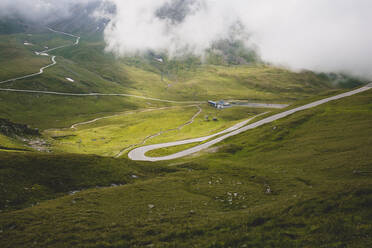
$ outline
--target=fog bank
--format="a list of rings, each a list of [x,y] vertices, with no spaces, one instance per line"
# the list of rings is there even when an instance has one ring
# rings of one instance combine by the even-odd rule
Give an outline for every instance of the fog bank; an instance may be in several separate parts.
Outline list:
[[[117,11],[105,31],[105,36],[108,50],[120,55],[126,55],[149,50],[165,50],[173,54],[183,53],[185,50],[200,54],[216,40],[230,38],[234,27],[243,27],[238,31],[242,36],[234,38],[243,39],[248,46],[254,44],[259,48],[259,52],[264,60],[276,64],[287,66],[293,69],[306,69],[329,72],[333,71],[350,73],[355,75],[372,78],[372,33],[370,29],[372,18],[369,12],[372,8],[372,1],[366,0],[268,0],[173,0],[106,0],[116,6]]]

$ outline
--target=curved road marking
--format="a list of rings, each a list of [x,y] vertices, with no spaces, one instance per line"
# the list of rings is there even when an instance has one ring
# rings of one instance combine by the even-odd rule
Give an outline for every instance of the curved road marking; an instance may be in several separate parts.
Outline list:
[[[165,148],[168,147],[181,145],[205,141],[220,135],[224,134],[229,133],[238,129],[241,128],[247,124],[252,120],[262,115],[269,113],[270,112],[265,112],[236,124],[233,126],[217,133],[207,136],[196,138],[179,141],[166,143],[162,144],[154,145],[147,146],[138,148],[131,151],[128,155],[131,159],[132,153],[136,153],[136,150],[142,149],[143,148],[147,149],[147,148],[151,150],[146,150],[144,154],[149,151],[161,148]],[[159,147],[157,146],[161,145],[162,147],[157,148]],[[146,157],[146,158],[151,159],[153,158]],[[156,148],[152,147],[156,146]],[[135,154],[133,154],[133,155],[137,155]]]
[[[367,85],[367,86],[341,94],[313,102],[297,108],[293,109],[268,117],[249,125],[242,127],[231,132],[225,135],[205,143],[177,153],[171,155],[160,157],[149,157],[145,155],[148,152],[157,149],[164,148],[186,144],[204,141],[206,137],[194,139],[178,141],[174,142],[159,144],[151,145],[137,148],[129,152],[128,157],[133,160],[142,161],[159,161],[170,160],[179,158],[184,157],[210,147],[215,144],[220,142],[228,138],[239,134],[248,130],[253,129],[272,122],[283,118],[293,114],[300,111],[308,109],[313,108],[322,104],[332,101],[357,94],[372,89],[372,84]]]
[[[199,116],[202,111],[201,107],[198,105],[193,105],[195,106],[199,109],[197,113],[187,122],[176,128],[158,132],[158,133],[151,135],[148,136],[141,142],[140,143],[131,145],[123,149],[115,156],[116,158],[120,157],[127,151],[133,148],[134,147],[145,144],[148,140],[159,136],[165,133],[180,130],[184,127],[193,123],[196,117]]]

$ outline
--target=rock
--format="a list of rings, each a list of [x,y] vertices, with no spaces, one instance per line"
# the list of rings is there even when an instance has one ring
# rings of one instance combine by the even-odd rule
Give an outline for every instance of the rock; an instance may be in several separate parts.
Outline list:
[[[271,194],[272,192],[270,186],[267,186],[266,190],[266,194]]]
[[[132,175],[131,177],[136,179],[137,178],[139,177],[136,175]]]
[[[148,206],[149,209],[153,209],[155,206],[156,205],[150,204]]]

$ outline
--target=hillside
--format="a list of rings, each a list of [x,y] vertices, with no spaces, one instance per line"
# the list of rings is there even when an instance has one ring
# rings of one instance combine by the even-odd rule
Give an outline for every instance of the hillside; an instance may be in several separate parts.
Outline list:
[[[170,61],[165,62],[163,68],[159,68],[153,58],[126,58],[117,60],[113,55],[104,52],[104,44],[102,40],[92,40],[83,36],[78,46],[68,46],[74,43],[72,38],[65,35],[53,33],[46,30],[43,34],[29,36],[24,34],[2,36],[3,65],[0,74],[2,80],[36,72],[40,66],[49,64],[48,58],[34,55],[34,51],[39,51],[47,47],[67,46],[50,53],[56,56],[57,65],[47,69],[44,74],[38,76],[7,83],[1,84],[2,88],[84,94],[95,92],[108,94],[115,93],[130,94],[154,98],[178,101],[206,101],[212,99],[233,99],[285,103],[291,103],[323,92],[339,89],[341,85],[333,85],[334,78],[309,72],[294,73],[287,70],[260,64],[230,66],[202,65],[193,60],[188,60],[184,62]],[[67,127],[75,123],[89,120],[106,115],[136,109],[140,109],[148,106],[157,107],[170,105],[163,102],[124,97],[107,96],[81,97],[72,97],[54,96],[49,94],[19,93],[0,91],[0,100],[8,104],[2,104],[0,108],[1,117],[10,119],[15,122],[28,124],[41,129]],[[25,40],[34,46],[24,46]],[[356,80],[351,80],[351,83],[361,84]],[[70,82],[65,78],[72,78],[74,82]],[[162,80],[161,74],[165,75]],[[21,72],[18,67],[22,68]]]
[[[372,141],[369,136],[372,120],[371,91],[361,94],[296,114],[288,118],[230,139],[218,146],[218,153],[204,152],[196,156],[177,161],[163,162],[158,165],[143,163],[143,168],[154,168],[152,176],[128,181],[115,180],[117,173],[124,173],[127,169],[115,166],[127,160],[112,160],[104,166],[105,170],[117,170],[116,174],[105,173],[111,182],[125,182],[126,185],[110,188],[94,188],[16,211],[1,212],[0,226],[2,247],[23,247],[25,243],[46,247],[82,246],[87,247],[140,247],[145,246],[170,247],[175,244],[179,247],[201,246],[206,247],[243,247],[247,246],[264,247],[270,246],[281,247],[313,247],[328,246],[367,247],[371,242],[371,190],[370,166],[371,154],[369,150]],[[85,168],[85,187],[96,184],[95,174],[97,169],[84,166],[86,159],[81,157],[78,164],[67,155],[63,155],[67,165],[57,165],[47,173],[38,175],[31,181],[7,183],[4,189],[17,188],[31,188],[35,185],[45,185],[51,175],[64,189],[57,192],[79,189],[79,185],[61,178],[74,173],[75,169]],[[21,167],[37,168],[47,161],[59,161],[63,157],[47,156],[36,157],[24,154],[13,159],[23,158]],[[1,154],[2,178],[12,176],[12,165],[7,162],[10,155]],[[74,170],[62,168],[69,164],[74,164]],[[47,190],[57,190],[57,186],[49,184]],[[140,176],[140,171],[130,171]],[[2,197],[11,199],[8,193]],[[31,194],[24,191],[25,197]],[[10,204],[18,204],[11,201],[6,201]]]

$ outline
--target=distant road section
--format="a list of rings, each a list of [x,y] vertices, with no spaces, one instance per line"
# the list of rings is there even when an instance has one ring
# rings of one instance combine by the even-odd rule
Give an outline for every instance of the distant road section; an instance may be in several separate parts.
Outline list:
[[[238,106],[254,108],[262,108],[277,109],[281,109],[285,108],[289,106],[288,104],[277,104],[259,103],[250,103],[242,102],[238,102],[231,105],[234,106]]]
[[[27,93],[39,94],[54,95],[65,96],[86,97],[98,96],[111,97],[130,97],[147,100],[170,103],[183,104],[196,104],[205,103],[202,101],[177,101],[154,98],[136,95],[120,93],[66,93],[62,92],[46,91],[30,90],[14,89],[4,88],[0,88],[0,91],[12,92]]]
[[[44,73],[44,70],[57,64],[56,59],[55,61],[56,56],[52,56],[51,61],[52,59],[52,63],[48,65],[41,68],[40,68],[39,72],[15,78],[9,79],[4,81],[0,81],[0,84],[2,84],[15,81],[32,77],[39,75]],[[75,46],[79,44],[80,38],[81,37],[70,34],[62,32],[56,31],[50,28],[47,29],[53,32],[63,34],[72,37],[76,38],[76,41],[71,45],[65,45],[57,47],[39,52],[36,52],[34,53],[40,56],[50,56],[48,53],[48,52],[56,50],[62,48],[70,46]]]
[[[198,152],[202,150],[210,147],[228,138],[239,134],[244,132],[278,120],[293,114],[297,112],[315,107],[326,103],[332,101],[364,92],[372,88],[372,84],[368,84],[368,85],[355,90],[350,91],[345,93],[330,97],[307,104],[303,106],[299,107],[268,117],[256,122],[246,126],[243,126],[247,123],[241,123],[243,127],[238,128],[234,127],[229,130],[231,131],[226,130],[223,132],[228,132],[227,134],[202,144],[185,150],[168,156],[158,157],[149,157],[145,155],[147,152],[158,149],[193,143],[200,142],[207,140],[213,137],[211,136],[187,140],[183,140],[174,142],[145,146],[137,148],[129,152],[128,157],[133,160],[140,161],[153,161],[151,162],[160,161],[171,160],[184,157]],[[220,135],[221,133],[213,135]],[[245,121],[248,122],[249,120]]]
[[[135,98],[156,101],[169,103],[184,104],[198,104],[204,102],[198,101],[177,101],[162,99],[155,98],[143,96],[128,94],[114,93],[110,94],[100,93],[80,93],[82,94],[74,93],[69,93],[49,91],[28,90],[18,89],[4,88],[0,88],[0,91],[11,92],[25,93],[40,94],[50,95],[69,96],[83,97],[96,96],[106,96],[111,97],[115,96],[122,97],[133,97]],[[80,37],[75,35],[55,30],[51,28],[46,28],[52,32],[57,33],[76,38],[76,40],[73,44],[65,45],[49,49],[39,52],[34,53],[40,56],[50,56],[48,53],[49,52],[66,47],[78,45],[80,41]],[[0,81],[0,84],[3,84],[15,81],[32,77],[42,74],[44,70],[57,64],[56,59],[55,61],[56,55],[51,57],[52,63],[39,69],[39,72],[30,74],[23,76],[9,79],[4,81]]]
[[[15,81],[18,80],[24,79],[36,76],[41,74],[45,71],[44,70],[58,63],[55,61],[55,57],[57,56],[52,56],[51,61],[52,59],[52,63],[48,65],[41,68],[40,68],[39,72],[27,75],[20,77],[9,79],[4,81],[0,81],[0,84],[2,84]]]

